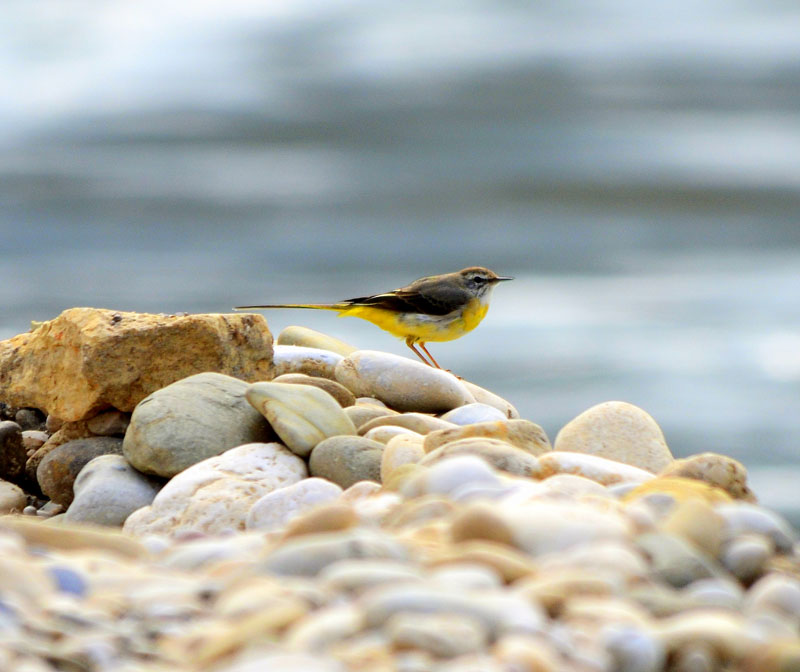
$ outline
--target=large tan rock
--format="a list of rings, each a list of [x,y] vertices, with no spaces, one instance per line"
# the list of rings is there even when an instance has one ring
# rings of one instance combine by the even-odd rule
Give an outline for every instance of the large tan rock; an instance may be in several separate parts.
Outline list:
[[[130,412],[145,396],[173,382],[200,372],[219,372],[249,381],[272,378],[272,337],[263,316],[251,314],[201,314],[184,316],[145,314],[89,308],[72,308],[32,331],[0,342],[0,387],[4,403],[39,408],[63,420],[74,421],[84,419],[107,407]]]

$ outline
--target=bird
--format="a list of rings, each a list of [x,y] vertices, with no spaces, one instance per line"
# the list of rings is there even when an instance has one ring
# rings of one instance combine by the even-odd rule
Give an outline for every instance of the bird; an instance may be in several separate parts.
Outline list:
[[[276,304],[237,306],[235,310],[292,309],[311,309],[335,311],[341,316],[352,316],[364,319],[395,336],[403,339],[408,347],[426,364],[435,368],[441,368],[426,347],[426,343],[455,340],[473,330],[487,314],[492,291],[497,284],[514,278],[498,275],[487,268],[474,266],[456,272],[419,278],[408,285],[388,292],[348,299],[331,304]],[[419,346],[428,359],[414,346]]]

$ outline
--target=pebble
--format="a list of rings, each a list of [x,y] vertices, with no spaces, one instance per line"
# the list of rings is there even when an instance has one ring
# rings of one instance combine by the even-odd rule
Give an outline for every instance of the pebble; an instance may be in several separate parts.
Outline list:
[[[534,455],[540,455],[551,450],[550,442],[542,428],[534,423],[526,420],[500,420],[498,421],[481,422],[460,427],[435,431],[426,436],[425,445],[426,452],[430,452],[441,446],[467,438],[487,438],[501,440]]]
[[[17,485],[4,480],[0,480],[0,514],[6,514],[14,512],[19,513],[25,509],[27,504],[27,497],[24,491]]]
[[[441,416],[442,420],[461,426],[484,422],[489,422],[508,419],[507,415],[496,407],[483,403],[476,402],[467,404],[449,411]]]
[[[28,456],[23,442],[21,426],[14,421],[0,421],[0,478],[12,481],[20,479],[25,474],[25,466]]]
[[[46,443],[49,438],[48,432],[37,430],[24,430],[22,433],[22,441],[24,449],[28,455],[34,452]]]
[[[427,652],[438,658],[451,658],[462,655],[481,652],[488,644],[488,633],[485,627],[475,618],[455,613],[415,614],[400,613],[389,619],[385,627],[391,644],[397,650],[414,649]]]
[[[594,455],[555,450],[542,454],[537,458],[538,468],[532,475],[537,478],[544,479],[556,474],[570,474],[582,476],[606,486],[622,483],[633,483],[640,484],[655,478],[653,474],[648,471],[613,460]]]
[[[345,408],[345,412],[353,422],[355,426],[359,429],[366,423],[374,419],[394,415],[398,415],[397,411],[393,411],[383,406],[379,406],[358,401],[355,405]]]
[[[392,560],[370,559],[348,559],[337,561],[321,570],[318,577],[321,583],[333,591],[359,594],[377,586],[423,581],[423,575],[422,570],[412,564]]]
[[[124,435],[130,422],[131,414],[122,412],[117,410],[113,410],[100,413],[87,421],[87,427],[92,434],[100,436],[109,436]]]
[[[294,484],[280,488],[263,496],[254,503],[248,511],[245,523],[246,529],[258,529],[266,532],[280,530],[290,521],[315,506],[337,500],[344,491],[341,487],[327,480],[319,478],[306,478]]]
[[[364,437],[354,436],[336,436],[320,441],[310,454],[309,467],[311,475],[329,480],[343,488],[347,488],[360,481],[365,480],[380,482],[382,455],[385,444]]]
[[[695,581],[720,575],[722,571],[710,557],[680,537],[672,534],[662,533],[647,533],[639,536],[636,540],[637,547],[648,556],[653,575],[662,581],[676,588],[684,587]]]
[[[426,454],[423,445],[423,439],[421,435],[411,434],[400,434],[386,441],[386,446],[382,451],[380,471],[381,482],[386,482],[394,471],[405,464],[415,464],[421,461]]]
[[[170,477],[203,460],[247,443],[272,441],[276,436],[265,418],[248,403],[245,397],[248,384],[241,380],[221,374],[208,372],[194,375],[171,384],[147,396],[135,407],[123,444],[123,453],[134,468],[147,474]]]
[[[358,349],[336,338],[309,328],[300,326],[288,326],[281,331],[276,340],[276,345],[299,346],[313,348],[330,351],[338,354],[344,357],[354,352]]]
[[[474,402],[481,403],[491,406],[501,411],[506,418],[511,419],[518,419],[520,416],[517,410],[511,403],[495,394],[477,385],[468,381],[462,381],[468,392],[472,395]]]
[[[778,514],[757,505],[743,502],[732,502],[734,503],[720,505],[715,510],[724,520],[726,538],[731,538],[741,534],[752,533],[762,534],[771,539],[778,551],[785,553],[790,552],[798,538],[797,532]]]
[[[134,470],[122,455],[108,454],[95,457],[82,468],[73,484],[74,499],[64,515],[64,519],[73,522],[92,523],[100,525],[122,526],[129,515],[138,509],[151,504],[162,484],[157,480]]]
[[[46,419],[46,415],[37,409],[33,408],[21,408],[15,413],[14,420],[20,427],[23,431],[28,430],[39,430],[44,426]]]
[[[427,469],[421,469],[415,472],[401,484],[400,491],[406,499],[433,494],[451,494],[465,483],[478,484],[492,486],[499,486],[503,484],[497,471],[490,466],[487,461],[474,455],[465,454],[452,457],[429,465]]]
[[[421,460],[420,464],[429,465],[458,455],[473,455],[484,460],[498,470],[522,476],[530,476],[537,472],[538,462],[536,458],[528,452],[518,448],[504,441],[491,438],[465,438],[456,441],[450,442],[432,450]]]
[[[307,469],[303,460],[278,443],[251,443],[230,449],[221,455],[209,458],[190,467],[171,479],[160,491],[150,506],[143,507],[129,516],[123,530],[135,536],[156,534],[174,536],[179,533],[191,532],[209,534],[244,529],[248,511],[260,497],[279,488],[299,482],[307,476]]]
[[[676,460],[661,472],[659,476],[697,479],[724,490],[733,498],[752,502],[756,499],[747,485],[747,472],[743,465],[730,457],[714,453],[704,453]]]
[[[681,537],[706,553],[709,557],[716,557],[719,553],[723,538],[723,519],[709,504],[699,499],[690,499],[678,503],[661,524],[661,530]]]
[[[297,373],[289,373],[277,377],[271,381],[284,383],[309,385],[320,388],[336,399],[340,406],[344,408],[355,405],[356,400],[354,395],[342,385],[331,379],[313,376]]]
[[[640,408],[626,402],[612,401],[594,406],[573,419],[559,431],[554,444],[554,450],[584,453],[619,461],[655,473],[660,472],[671,464],[673,460],[660,428],[653,418]]]
[[[248,387],[245,395],[249,403],[265,417],[286,446],[293,452],[302,457],[308,456],[315,446],[327,438],[343,435],[356,435],[356,428],[334,397],[322,389],[311,385],[268,382],[258,382]]]
[[[789,618],[796,628],[800,625],[800,580],[776,573],[771,573],[758,580],[747,593],[745,600],[745,608],[749,613],[768,612],[773,612],[784,618]]]
[[[432,416],[420,413],[403,413],[400,414],[378,417],[367,422],[359,427],[359,434],[363,435],[375,428],[383,426],[395,426],[409,429],[419,434],[424,435],[439,430],[454,428],[454,424]]]
[[[403,427],[388,425],[382,425],[373,428],[364,434],[364,438],[386,444],[392,439],[398,436],[408,436],[414,438],[422,438],[422,435],[410,429]]]
[[[723,565],[744,584],[748,585],[761,575],[767,562],[774,552],[774,544],[770,538],[760,534],[741,534],[730,540],[722,550],[720,558]]]
[[[116,437],[95,437],[93,438],[80,439],[61,444],[49,452],[39,464],[36,474],[39,485],[43,493],[53,501],[66,507],[72,503],[74,496],[73,485],[80,471],[92,460],[100,455],[121,454],[123,450],[123,440]]]
[[[346,357],[336,367],[335,378],[357,396],[374,396],[393,409],[402,412],[440,413],[474,401],[473,397],[456,377],[449,373],[397,355],[375,351],[361,350]]]
[[[343,359],[342,355],[332,351],[318,348],[292,345],[275,345],[273,349],[273,364],[275,377],[290,373],[299,373],[324,378],[335,379],[335,370],[337,366]]]

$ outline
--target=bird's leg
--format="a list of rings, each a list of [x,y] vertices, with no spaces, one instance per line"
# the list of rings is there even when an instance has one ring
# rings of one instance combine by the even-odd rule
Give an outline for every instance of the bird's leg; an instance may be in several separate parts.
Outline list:
[[[439,369],[438,364],[431,364],[414,346],[415,341],[414,341],[413,337],[408,337],[405,341],[406,345],[428,366],[434,366]],[[424,345],[422,345],[424,351]]]
[[[428,356],[435,367],[440,369],[441,368],[436,361],[429,351],[427,349],[424,342],[419,342],[419,345],[421,348],[426,354]]]

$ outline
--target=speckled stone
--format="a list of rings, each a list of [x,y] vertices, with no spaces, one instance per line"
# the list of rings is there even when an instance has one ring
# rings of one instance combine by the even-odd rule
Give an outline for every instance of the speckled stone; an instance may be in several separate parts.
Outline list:
[[[294,484],[278,489],[263,496],[254,503],[248,512],[246,520],[246,528],[267,531],[281,530],[292,519],[315,506],[338,499],[343,491],[341,487],[327,480],[319,478],[306,478]]]
[[[286,373],[275,378],[270,382],[275,382],[306,385],[310,385],[322,389],[336,399],[339,404],[344,408],[355,405],[355,396],[346,388],[332,379],[298,373]]]
[[[443,445],[468,438],[489,438],[501,440],[529,453],[535,455],[540,455],[551,450],[551,445],[543,429],[538,425],[526,420],[498,420],[486,422],[481,422],[460,427],[435,431],[426,436],[425,445],[426,452],[430,452]]]
[[[329,480],[345,489],[362,479],[380,482],[380,471],[384,444],[363,437],[353,436],[337,436],[326,439],[318,444],[311,453],[309,467],[311,475]]]

